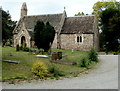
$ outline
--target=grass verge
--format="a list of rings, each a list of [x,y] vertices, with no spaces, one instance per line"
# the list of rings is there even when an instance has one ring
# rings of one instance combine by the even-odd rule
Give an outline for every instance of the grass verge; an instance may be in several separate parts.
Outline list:
[[[10,63],[2,62],[2,79],[3,81],[11,79],[20,79],[33,78],[34,76],[31,71],[32,66],[35,61],[38,60],[42,61],[43,62],[48,65],[51,64],[50,62],[51,58],[38,58],[33,54],[29,54],[29,52],[24,52],[22,51],[16,52],[16,49],[13,47],[2,47],[0,50],[1,51],[2,49],[2,60],[9,60],[16,61],[20,61],[20,63],[18,64]],[[70,61],[74,61],[78,63],[82,58],[84,58],[88,57],[88,52],[86,52],[78,51],[74,50],[73,54],[71,50],[54,49],[51,50],[55,52],[62,51],[60,52],[64,53],[62,54],[67,56],[63,58],[63,60]],[[54,64],[57,68],[59,68],[60,72],[61,70],[63,74],[64,72],[64,75],[66,75],[74,73],[80,72],[86,69],[87,68],[76,66],[78,65],[67,65],[51,63]],[[89,66],[90,68],[96,63],[94,63]],[[13,55],[8,55],[11,54]]]

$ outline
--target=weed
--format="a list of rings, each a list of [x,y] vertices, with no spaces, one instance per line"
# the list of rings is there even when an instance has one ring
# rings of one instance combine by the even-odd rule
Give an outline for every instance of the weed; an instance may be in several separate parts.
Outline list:
[[[15,81],[10,81],[9,84],[15,84]]]
[[[65,75],[56,67],[56,66],[52,64],[53,65],[49,65],[49,71],[52,75],[53,74],[54,77],[63,76]]]

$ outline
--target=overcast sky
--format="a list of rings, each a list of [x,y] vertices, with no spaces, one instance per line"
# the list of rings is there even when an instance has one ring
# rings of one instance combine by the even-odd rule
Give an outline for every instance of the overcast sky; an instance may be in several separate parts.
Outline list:
[[[0,6],[2,6],[3,10],[7,11],[8,9],[9,11],[9,12],[12,18],[12,20],[19,20],[20,16],[20,10],[23,3],[24,2],[26,2],[28,11],[28,15],[34,15],[47,14],[51,14],[62,13],[64,9],[64,7],[66,8],[67,16],[75,16],[73,15],[79,12],[84,12],[86,14],[91,14],[92,10],[93,12],[92,8],[95,2],[96,3],[98,0],[2,0],[2,2],[0,2]],[[120,0],[117,0],[119,1],[120,1]],[[102,0],[99,0],[100,1]]]

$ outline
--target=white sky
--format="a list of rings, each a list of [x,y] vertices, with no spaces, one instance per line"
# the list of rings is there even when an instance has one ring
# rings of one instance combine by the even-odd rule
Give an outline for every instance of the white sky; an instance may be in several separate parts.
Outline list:
[[[86,14],[91,14],[92,10],[93,12],[92,8],[95,2],[96,3],[98,0],[2,0],[4,1],[0,2],[0,6],[2,6],[3,10],[7,11],[8,9],[9,11],[9,12],[12,18],[12,20],[19,20],[20,16],[20,10],[23,3],[24,2],[26,2],[28,11],[28,15],[34,15],[47,14],[51,14],[62,13],[64,9],[65,6],[66,8],[67,16],[73,16],[77,13],[80,12],[84,12]],[[119,1],[120,1],[120,0],[117,0]],[[100,1],[102,0],[99,0]]]

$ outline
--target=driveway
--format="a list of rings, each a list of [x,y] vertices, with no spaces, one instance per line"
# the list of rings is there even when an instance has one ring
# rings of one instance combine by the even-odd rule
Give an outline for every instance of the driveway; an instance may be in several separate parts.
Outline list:
[[[12,84],[3,84],[3,89],[118,89],[118,56],[116,55],[99,55],[100,62],[95,66],[93,70],[89,70],[91,71],[87,74],[84,74],[79,77],[70,78],[66,78],[62,80],[54,80],[40,81],[36,81],[29,83],[23,83],[14,85]]]

